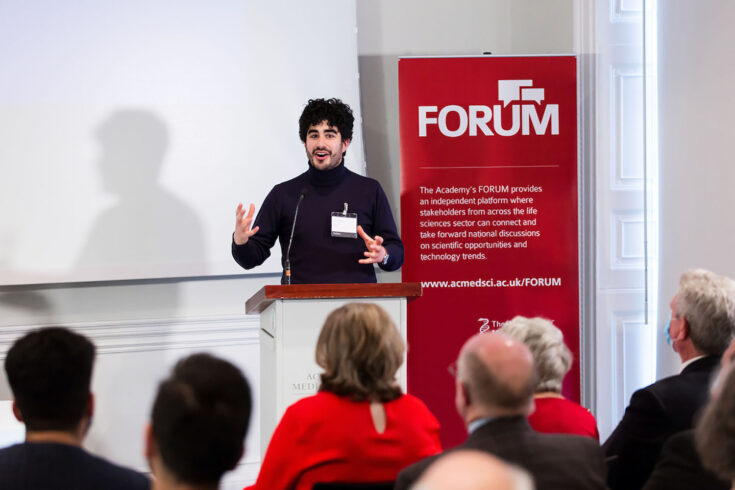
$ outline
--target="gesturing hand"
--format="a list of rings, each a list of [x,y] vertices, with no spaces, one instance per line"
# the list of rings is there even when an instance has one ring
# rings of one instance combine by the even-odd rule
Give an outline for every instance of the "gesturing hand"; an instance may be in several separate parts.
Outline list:
[[[359,260],[359,263],[366,264],[379,263],[383,261],[387,253],[385,247],[382,246],[383,238],[377,235],[373,239],[364,231],[362,227],[358,225],[357,228],[358,235],[364,240],[367,249],[364,253],[366,258]]]
[[[252,223],[255,212],[255,206],[251,202],[247,215],[245,215],[245,210],[243,204],[239,203],[236,212],[236,225],[233,237],[235,244],[240,245],[246,244],[250,237],[257,233],[259,227],[251,228]]]

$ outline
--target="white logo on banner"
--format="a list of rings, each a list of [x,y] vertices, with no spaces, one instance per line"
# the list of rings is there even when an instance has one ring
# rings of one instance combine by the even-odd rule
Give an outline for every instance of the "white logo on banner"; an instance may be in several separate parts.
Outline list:
[[[487,105],[470,105],[466,107],[458,105],[448,105],[441,108],[437,106],[419,106],[419,137],[427,137],[427,127],[436,124],[441,134],[450,137],[458,137],[467,133],[471,136],[476,136],[481,133],[487,136],[497,135],[502,136],[512,136],[517,134],[528,135],[532,134],[543,135],[549,131],[551,135],[559,135],[559,104],[547,104],[543,106],[542,117],[538,117],[545,95],[545,89],[533,87],[533,80],[498,80],[498,97],[502,104],[495,104],[491,107]],[[457,114],[452,119],[455,127],[449,127],[447,120],[451,114]],[[507,108],[510,103],[510,114]],[[510,126],[507,123],[510,115]]]

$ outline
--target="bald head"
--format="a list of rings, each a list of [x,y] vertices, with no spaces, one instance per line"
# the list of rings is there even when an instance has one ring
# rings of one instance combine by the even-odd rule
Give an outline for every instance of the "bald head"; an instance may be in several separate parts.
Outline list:
[[[475,407],[485,409],[484,415],[491,415],[488,410],[499,411],[505,414],[524,414],[530,409],[536,381],[532,354],[524,344],[498,332],[489,334],[478,334],[470,338],[461,349],[458,361],[458,380],[465,393],[466,403]]]
[[[447,489],[458,490],[533,490],[534,486],[530,477],[526,472],[503,462],[499,459],[487,453],[474,450],[457,450],[449,453],[430,465],[411,490],[443,490]]]

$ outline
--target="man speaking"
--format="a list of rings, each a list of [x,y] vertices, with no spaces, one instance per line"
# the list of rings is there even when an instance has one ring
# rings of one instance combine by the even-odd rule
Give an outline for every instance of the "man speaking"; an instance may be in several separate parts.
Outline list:
[[[354,117],[350,108],[339,99],[310,99],[299,120],[299,133],[307,154],[309,169],[295,178],[276,185],[266,197],[254,223],[255,206],[251,203],[247,211],[241,202],[236,209],[236,226],[233,235],[232,256],[243,268],[250,269],[261,264],[269,257],[271,247],[279,240],[282,253],[282,284],[325,283],[376,283],[373,263],[387,271],[397,270],[402,264],[404,251],[387,198],[377,180],[355,174],[344,166],[344,156],[352,138]]]

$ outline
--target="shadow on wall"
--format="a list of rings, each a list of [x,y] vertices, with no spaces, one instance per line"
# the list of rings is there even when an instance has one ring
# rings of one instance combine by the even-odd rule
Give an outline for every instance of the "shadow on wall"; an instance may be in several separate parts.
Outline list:
[[[44,296],[39,293],[31,291],[13,291],[5,292],[0,289],[0,308],[29,312],[36,319],[39,315],[47,319],[53,310],[51,302]]]
[[[114,278],[150,278],[171,276],[183,264],[199,264],[199,270],[187,270],[192,276],[205,275],[203,231],[201,221],[189,205],[165,188],[159,182],[165,156],[170,144],[169,130],[163,120],[153,112],[135,109],[127,109],[114,112],[98,126],[94,135],[101,148],[98,164],[103,189],[117,197],[117,202],[97,217],[89,237],[78,258],[76,266],[103,279],[107,273]],[[175,310],[178,300],[177,287],[167,288],[169,298],[156,298],[162,308]]]
[[[400,209],[399,194],[400,190],[397,184],[400,180],[400,161],[398,151],[398,89],[391,87],[386,91],[384,80],[386,66],[397,62],[397,56],[364,56],[359,56],[359,70],[361,74],[360,89],[367,171],[368,175],[380,181],[390,201],[396,222],[400,225],[399,213]],[[397,78],[397,67],[395,73]]]
[[[96,218],[87,242],[78,258],[76,266],[86,275],[95,275],[101,278],[135,278],[152,279],[178,275],[181,267],[186,266],[186,272],[193,276],[206,275],[204,242],[202,224],[192,207],[160,183],[165,158],[170,146],[171,136],[164,120],[154,112],[138,109],[116,110],[96,128],[94,135],[101,148],[97,163],[103,188],[117,198],[116,202]],[[123,357],[107,355],[116,351],[113,344],[101,343],[98,348],[96,383],[98,416],[87,439],[88,448],[135,466],[142,464],[139,460],[138,440],[128,435],[132,425],[146,421],[149,408],[146,403],[130,403],[131,392],[140,397],[141,388],[127,385],[131,379],[143,379],[150,373],[164,372],[167,364],[163,357],[153,360],[138,346],[124,357],[128,362],[121,364]],[[141,301],[152,301],[150,308],[160,312],[162,317],[175,317],[181,302],[180,286],[177,281],[163,279],[154,296]],[[118,454],[116,441],[133,446],[124,448],[136,454]],[[166,324],[156,330],[156,337],[168,337]],[[167,169],[175,173],[181,169],[173,168],[181,162],[169,161]],[[127,301],[123,296],[111,300],[119,307]],[[136,339],[129,339],[135,345],[141,343]]]

